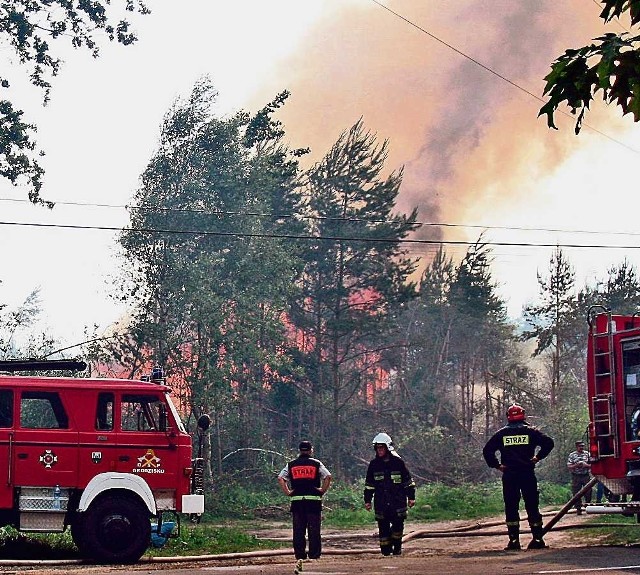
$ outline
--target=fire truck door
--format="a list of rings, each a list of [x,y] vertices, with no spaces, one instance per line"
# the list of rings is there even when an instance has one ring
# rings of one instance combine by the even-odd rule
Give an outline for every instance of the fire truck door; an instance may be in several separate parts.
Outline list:
[[[5,390],[0,390],[0,471],[0,509],[12,508],[13,504],[13,486],[12,467],[10,464],[12,451],[14,447],[14,435],[13,431],[14,411],[14,399],[13,390]]]
[[[118,454],[117,445],[117,437],[114,424],[115,396],[113,392],[104,391],[99,393],[91,392],[84,394],[80,403],[87,406],[87,413],[79,432],[79,485],[83,487],[87,485],[92,478],[101,473],[116,471]]]
[[[78,434],[71,424],[59,392],[55,391],[29,391],[19,391],[18,419],[13,450],[14,485],[21,486],[69,487],[77,485],[78,453]]]
[[[166,405],[161,394],[125,393],[121,395],[120,412],[120,423],[118,435],[118,456],[117,471],[131,473],[142,476],[153,490],[175,488],[178,463],[178,453],[170,434],[166,429]]]

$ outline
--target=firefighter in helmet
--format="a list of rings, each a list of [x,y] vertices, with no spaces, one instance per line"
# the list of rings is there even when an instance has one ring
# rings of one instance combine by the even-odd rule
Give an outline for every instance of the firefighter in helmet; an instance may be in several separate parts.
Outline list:
[[[528,545],[528,549],[538,549],[546,547],[543,537],[542,515],[539,510],[539,495],[535,467],[536,463],[548,456],[554,446],[553,439],[527,423],[525,411],[520,405],[514,404],[507,409],[508,424],[496,432],[487,442],[483,450],[483,456],[488,466],[498,469],[502,474],[503,496],[509,541],[506,550],[517,550],[521,548],[519,538],[519,505],[521,496],[524,502],[533,539]],[[499,460],[496,455],[497,451],[501,455]]]
[[[408,507],[413,507],[415,503],[415,484],[409,471],[404,462],[396,452],[391,438],[387,433],[381,432],[374,437],[372,442],[376,455],[369,464],[366,475],[364,493],[364,502],[366,510],[371,510],[373,499],[375,516],[378,524],[380,548],[383,555],[401,555],[403,530]]]

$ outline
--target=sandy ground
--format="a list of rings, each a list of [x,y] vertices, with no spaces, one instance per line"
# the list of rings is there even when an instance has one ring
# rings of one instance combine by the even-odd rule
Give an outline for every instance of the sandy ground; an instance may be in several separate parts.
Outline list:
[[[458,552],[482,550],[503,550],[507,540],[506,529],[503,516],[479,520],[463,520],[427,523],[421,523],[409,521],[405,524],[405,534],[403,548],[405,552],[443,551],[454,550]],[[370,528],[348,531],[323,528],[323,554],[340,553],[347,550],[366,550],[379,551],[376,526],[374,522]],[[571,526],[584,524],[589,515],[578,516],[572,510],[557,522],[554,529],[545,536],[545,540],[549,546],[569,548],[584,545],[584,540],[579,529],[570,529]],[[290,528],[266,528],[251,532],[260,538],[290,541],[291,535]],[[532,538],[525,521],[522,527],[521,540],[524,548]],[[548,522],[557,514],[554,510],[544,510],[544,522]]]
[[[305,561],[302,575],[395,575],[452,574],[477,575],[507,574],[596,573],[617,574],[640,573],[640,549],[629,547],[600,546],[593,536],[585,537],[579,527],[585,523],[587,516],[572,513],[562,518],[545,538],[549,549],[531,551],[507,552],[503,550],[507,537],[502,517],[478,522],[465,520],[424,524],[407,522],[403,555],[399,557],[382,557],[379,552],[375,527],[354,531],[343,531],[328,529],[323,530],[323,556],[318,561]],[[11,573],[31,572],[35,575],[58,575],[62,573],[95,575],[107,573],[133,574],[161,572],[165,575],[187,575],[219,573],[241,573],[267,575],[292,574],[295,562],[291,550],[285,549],[270,556],[252,557],[240,554],[223,558],[193,559],[188,561],[157,563],[142,562],[133,566],[50,565],[26,566],[0,566],[0,571]],[[291,534],[289,528],[266,526],[254,532],[259,537],[289,541]],[[522,542],[525,547],[531,537],[523,527]],[[554,515],[546,513],[545,523]]]

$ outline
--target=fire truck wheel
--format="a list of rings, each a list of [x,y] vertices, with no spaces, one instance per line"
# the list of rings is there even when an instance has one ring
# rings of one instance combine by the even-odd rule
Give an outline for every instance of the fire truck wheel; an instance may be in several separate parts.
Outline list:
[[[85,513],[84,517],[81,523],[83,532],[79,539],[79,547],[82,554],[95,561],[105,563],[133,563],[138,561],[150,544],[150,535],[151,531],[149,513],[145,506],[137,499],[130,497],[118,495],[110,495],[102,498],[94,502]]]

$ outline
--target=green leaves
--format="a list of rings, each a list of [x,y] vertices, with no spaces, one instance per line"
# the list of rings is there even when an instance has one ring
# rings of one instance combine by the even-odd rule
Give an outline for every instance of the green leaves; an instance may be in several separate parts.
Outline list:
[[[604,102],[608,104],[613,103],[621,108],[623,115],[631,113],[635,122],[640,121],[640,36],[629,36],[626,32],[620,35],[608,33],[596,39],[593,44],[577,49],[569,49],[552,63],[550,72],[545,78],[546,83],[543,94],[548,97],[548,101],[540,108],[538,116],[546,115],[549,128],[557,129],[554,119],[554,114],[562,104],[566,104],[573,115],[577,115],[575,130],[576,135],[580,132],[585,115],[595,95],[600,92]],[[632,25],[640,22],[640,0],[601,0],[604,7],[600,17],[606,22],[629,12]]]
[[[294,371],[285,352],[287,344],[282,318],[300,265],[297,257],[298,245],[286,237],[298,234],[299,219],[287,216],[299,213],[298,164],[282,141],[283,132],[279,122],[271,116],[286,101],[286,93],[281,94],[254,116],[244,111],[225,118],[215,117],[211,109],[217,93],[206,78],[197,82],[188,98],[177,100],[164,119],[158,150],[144,172],[131,217],[131,229],[121,235],[131,287],[123,297],[133,307],[132,334],[143,349],[175,374],[184,374],[189,402],[196,411],[201,404],[211,410],[219,424],[219,443],[229,449],[247,447],[261,436],[265,422],[260,412],[267,395],[279,383],[288,383]]]
[[[640,22],[640,0],[604,0],[600,3],[604,4],[604,8],[600,16],[605,22],[608,22],[614,18],[622,16],[627,10],[630,14],[631,22],[634,25]]]
[[[43,201],[38,197],[42,184],[43,169],[30,153],[36,147],[31,135],[35,130],[35,126],[22,122],[23,111],[15,110],[11,102],[7,100],[0,100],[0,176],[9,180],[12,184],[17,185],[21,179],[27,179],[31,184],[29,199],[34,203],[38,203],[52,208],[52,204]]]
[[[68,39],[74,48],[87,48],[97,57],[99,52],[96,38],[102,33],[107,40],[127,45],[135,42],[136,36],[130,29],[130,23],[124,19],[114,23],[110,17],[114,10],[111,0],[13,0],[9,2],[3,2],[0,11],[0,39],[8,50],[12,49],[21,65],[25,68],[30,82],[35,86],[43,90],[43,103],[48,103],[53,78],[58,74],[62,61],[54,54],[55,40]],[[43,171],[34,157],[36,155],[34,142],[35,126],[20,121],[22,113],[12,102],[7,91],[0,115],[0,177],[4,177],[16,185],[21,178],[27,181],[29,188],[29,198],[32,202],[49,205],[40,199]],[[122,0],[127,11],[148,15],[149,11],[141,0]],[[0,82],[0,87],[6,91],[10,90],[9,82],[3,78]]]
[[[540,110],[538,116],[547,115],[548,127],[556,129],[554,114],[562,103],[566,103],[573,115],[577,114],[575,129],[576,135],[580,132],[584,116],[596,94],[601,91],[603,100],[608,104],[613,103],[621,107],[623,114],[632,113],[635,121],[640,121],[638,96],[640,83],[640,36],[629,37],[625,34],[619,35],[609,33],[596,39],[595,43],[577,50],[568,50],[551,65],[552,71],[545,77],[546,83],[543,95],[549,96],[549,100]]]

